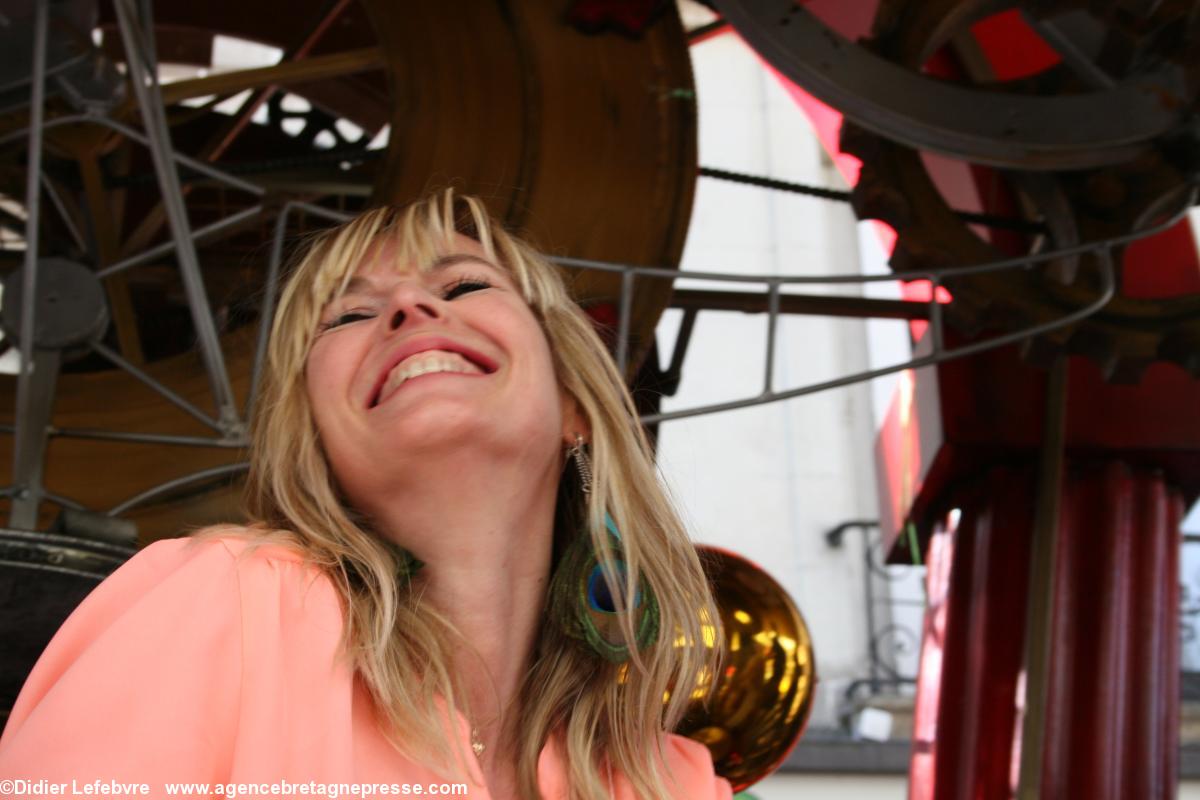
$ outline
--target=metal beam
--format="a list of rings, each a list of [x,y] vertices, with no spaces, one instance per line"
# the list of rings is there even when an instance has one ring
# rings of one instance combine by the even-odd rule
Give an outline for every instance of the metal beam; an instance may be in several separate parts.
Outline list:
[[[780,292],[778,313],[819,316],[908,320],[926,320],[930,318],[930,304],[925,302],[891,300],[853,296],[796,294]],[[669,308],[722,311],[738,311],[746,313],[764,313],[768,311],[768,298],[758,292],[726,291],[675,288],[668,304]]]
[[[114,5],[126,51],[128,71],[142,114],[163,197],[163,204],[175,243],[180,272],[196,332],[201,356],[208,375],[222,432],[232,433],[241,427],[241,423],[193,242],[179,178],[174,163],[172,146],[159,91],[156,64],[144,62],[145,34],[152,27],[138,25],[130,0],[115,0]]]
[[[49,2],[35,2],[30,122],[26,190],[26,248],[24,260],[21,304],[22,312],[19,340],[21,358],[15,411],[16,429],[13,462],[13,479],[16,490],[10,509],[10,527],[31,529],[36,523],[45,445],[46,402],[39,405],[41,385],[34,386],[34,344],[40,199],[39,180],[41,173]],[[38,420],[43,420],[39,431]]]

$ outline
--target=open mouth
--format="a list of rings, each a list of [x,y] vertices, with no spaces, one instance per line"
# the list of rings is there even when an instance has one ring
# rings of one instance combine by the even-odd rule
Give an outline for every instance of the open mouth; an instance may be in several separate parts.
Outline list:
[[[415,378],[431,374],[457,374],[467,376],[481,376],[493,373],[497,367],[479,356],[456,349],[431,348],[403,357],[380,377],[370,399],[369,408],[374,408],[397,391],[406,383]]]

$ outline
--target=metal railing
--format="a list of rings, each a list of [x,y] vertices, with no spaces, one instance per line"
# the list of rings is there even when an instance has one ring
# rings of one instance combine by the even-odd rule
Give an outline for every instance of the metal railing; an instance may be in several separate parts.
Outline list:
[[[887,564],[881,528],[875,520],[855,520],[842,523],[825,534],[825,540],[830,547],[844,548],[846,533],[857,530],[860,534],[863,580],[863,600],[866,619],[867,647],[866,676],[851,681],[843,691],[842,704],[844,712],[853,711],[861,701],[884,694],[901,694],[916,686],[916,668],[921,642],[921,627],[926,601],[923,589],[909,594],[898,591],[902,583],[917,578],[923,586],[925,565]],[[915,627],[901,617],[906,613],[916,616]]]

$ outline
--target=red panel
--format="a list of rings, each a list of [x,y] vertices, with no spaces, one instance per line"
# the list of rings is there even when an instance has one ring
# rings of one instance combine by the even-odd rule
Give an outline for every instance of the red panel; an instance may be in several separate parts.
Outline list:
[[[931,539],[928,550],[926,579],[927,603],[923,628],[918,680],[918,689],[914,709],[912,740],[913,749],[909,777],[909,800],[932,800],[934,793],[934,777],[936,765],[938,734],[938,710],[944,671],[946,631],[951,569],[954,556],[956,521],[952,517],[943,528],[941,524]]]
[[[914,521],[925,536],[948,488],[1001,459],[1026,459],[1040,447],[1046,373],[1024,364],[1013,346],[919,370],[907,418],[920,421],[918,472],[912,473],[913,461],[896,445],[904,443],[894,418],[903,404],[893,403],[880,434],[876,449],[886,545],[890,551],[906,521]],[[1080,456],[1103,453],[1135,465],[1161,469],[1189,502],[1200,494],[1200,426],[1195,409],[1200,408],[1200,382],[1172,364],[1151,364],[1136,387],[1106,384],[1096,364],[1079,356],[1068,359],[1066,442],[1069,455]],[[959,347],[969,342],[948,330],[947,347]],[[903,483],[904,472],[918,476],[908,484]],[[900,494],[897,489],[906,485],[915,490]]]
[[[1200,293],[1200,259],[1197,255],[1197,246],[1190,220],[1185,217],[1172,227],[1154,236],[1136,241],[1126,249],[1122,259],[1121,290],[1124,295],[1135,298],[1152,299],[1168,298],[1182,295]]]
[[[1014,9],[988,17],[972,26],[971,30],[991,65],[997,80],[1005,81],[1020,78],[1039,73],[1061,61],[1057,54],[1024,20],[1018,10]]]

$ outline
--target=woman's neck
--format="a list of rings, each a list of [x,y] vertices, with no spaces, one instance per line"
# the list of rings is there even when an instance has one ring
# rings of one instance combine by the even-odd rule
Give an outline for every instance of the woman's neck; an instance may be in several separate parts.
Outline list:
[[[420,599],[445,615],[464,637],[467,645],[454,653],[451,667],[467,691],[471,724],[476,727],[487,752],[499,756],[508,749],[501,740],[506,711],[512,707],[526,673],[542,621],[545,595],[548,587],[559,465],[550,463],[543,474],[520,486],[504,485],[491,470],[491,480],[472,481],[472,476],[461,474],[454,480],[432,482],[419,490],[406,490],[395,495],[404,499],[372,514],[379,528],[390,539],[407,548],[423,562],[418,589]],[[463,487],[488,487],[488,491],[472,494]]]

